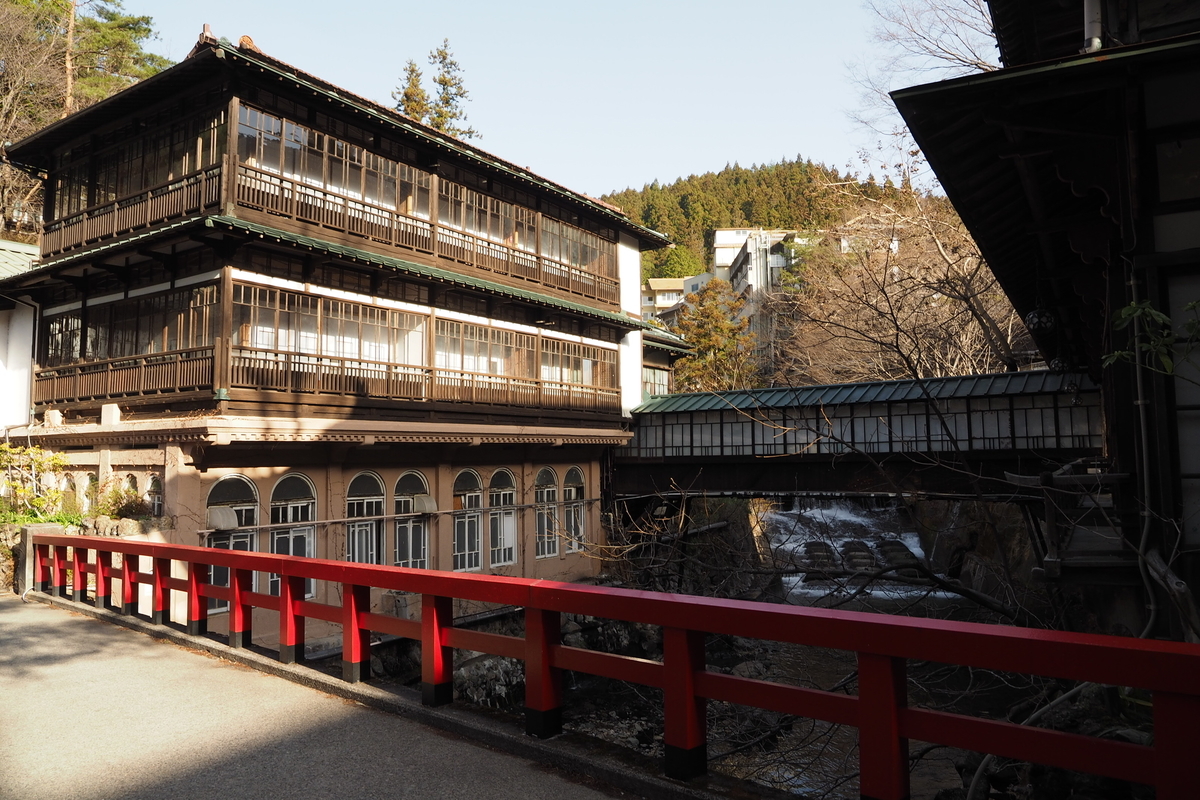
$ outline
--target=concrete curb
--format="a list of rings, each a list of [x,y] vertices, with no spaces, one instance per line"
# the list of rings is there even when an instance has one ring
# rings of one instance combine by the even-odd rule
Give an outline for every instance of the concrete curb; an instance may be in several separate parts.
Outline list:
[[[524,734],[522,721],[515,715],[459,704],[433,708],[421,705],[419,691],[402,687],[379,688],[365,683],[350,684],[311,667],[280,663],[266,651],[243,648],[238,650],[208,637],[191,635],[172,625],[155,625],[145,618],[127,615],[31,590],[25,598],[106,621],[193,650],[198,651],[389,713],[396,714],[479,743],[493,749],[579,775],[640,797],[667,800],[782,800],[793,795],[715,773],[686,783],[662,777],[660,761],[582,734],[568,733],[544,741]]]

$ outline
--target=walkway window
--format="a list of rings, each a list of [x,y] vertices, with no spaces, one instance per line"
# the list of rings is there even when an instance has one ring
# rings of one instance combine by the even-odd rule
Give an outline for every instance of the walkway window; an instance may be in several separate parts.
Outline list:
[[[511,473],[506,470],[497,470],[492,476],[489,487],[489,504],[490,562],[491,567],[515,563],[516,522],[515,497],[515,484]]]
[[[586,509],[584,501],[585,495],[585,487],[582,471],[574,466],[567,474],[563,486],[563,498],[564,530],[566,541],[566,548],[568,552],[576,552],[582,550],[586,541],[585,530]]]
[[[453,569],[457,571],[480,569],[481,564],[481,548],[480,539],[482,492],[479,477],[474,472],[467,470],[459,473],[454,485],[454,528]]]
[[[315,529],[311,523],[315,520],[315,491],[310,481],[304,475],[295,474],[284,477],[274,488],[271,499],[271,553],[307,557],[313,557]],[[278,596],[280,592],[280,576],[272,573],[269,580],[269,593]],[[304,596],[311,597],[315,592],[315,581],[307,579]],[[273,527],[278,525],[294,525],[294,527]]]
[[[346,517],[350,519],[347,523],[347,560],[361,563],[380,564],[383,550],[383,483],[374,473],[361,473],[351,481],[347,493]]]
[[[258,499],[256,487],[250,480],[240,475],[232,475],[221,479],[210,490],[206,506],[208,510],[208,526],[217,529],[207,537],[207,547],[251,552],[257,550],[257,531],[240,529],[258,525]],[[210,573],[210,584],[227,588],[230,584],[229,568],[220,566],[212,566]],[[210,611],[221,611],[229,609],[227,601],[216,598],[209,598],[208,602]]]
[[[429,517],[425,515],[417,516],[406,516],[428,511],[432,506],[425,480],[420,473],[410,472],[401,476],[395,485],[395,547],[394,562],[396,566],[423,569],[428,568],[428,535]]]
[[[538,472],[535,484],[536,557],[541,558],[556,556],[558,552],[557,525],[557,477],[551,468],[544,468]]]

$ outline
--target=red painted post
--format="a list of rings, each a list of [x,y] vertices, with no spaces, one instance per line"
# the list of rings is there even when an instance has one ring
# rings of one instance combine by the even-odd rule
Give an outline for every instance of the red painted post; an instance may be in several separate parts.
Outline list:
[[[422,704],[429,706],[448,705],[453,699],[453,649],[445,645],[445,631],[452,626],[452,599],[448,597],[422,595]]]
[[[305,579],[301,577],[280,575],[279,646],[279,661],[287,664],[304,662],[305,634],[305,618],[298,613],[299,605],[305,595]]]
[[[558,735],[562,732],[562,671],[550,666],[551,647],[561,643],[561,613],[527,607],[525,614],[525,709],[526,733],[543,739]]]
[[[71,552],[72,575],[71,580],[72,600],[76,602],[83,602],[86,598],[86,588],[87,584],[86,577],[87,560],[88,550],[78,547],[72,547]]]
[[[62,596],[66,583],[67,557],[67,546],[52,546],[51,551],[51,596]]]
[[[252,591],[253,571],[237,568],[230,568],[230,598],[228,619],[229,645],[234,648],[248,647],[251,642],[251,632],[253,608],[248,604],[246,596]]]
[[[343,680],[353,683],[371,678],[370,656],[370,630],[359,626],[358,614],[370,611],[370,587],[343,583],[342,588],[342,624],[343,658],[342,662]]]
[[[111,596],[113,555],[111,551],[105,550],[97,550],[95,590],[94,603],[96,608],[108,609],[112,608]]]
[[[132,554],[124,553],[122,559],[121,613],[125,615],[132,615],[136,613],[136,574],[138,570],[140,557]]]
[[[203,587],[209,583],[209,565],[189,561],[188,566],[188,612],[187,633],[194,636],[207,635],[208,609],[208,599],[203,593]]]
[[[899,711],[907,704],[906,665],[905,659],[858,653],[858,668],[860,719],[859,743],[860,755],[860,794],[863,800],[905,800],[909,799],[908,741],[899,734]]]
[[[170,610],[169,606],[170,592],[168,586],[168,580],[170,576],[171,558],[153,558],[152,610],[152,622],[159,625],[166,624],[170,618]]]
[[[1196,757],[1196,727],[1200,714],[1200,697],[1166,692],[1153,692],[1153,703],[1155,786],[1157,800],[1184,800],[1195,797],[1200,783],[1200,761]]]
[[[51,548],[46,545],[34,544],[35,585],[37,590],[44,593],[50,591],[51,571]]]
[[[667,777],[684,780],[704,775],[707,770],[706,720],[706,701],[695,692],[696,673],[705,670],[704,636],[701,632],[676,628],[663,628],[664,701],[665,730],[664,735],[665,757],[665,772]]]

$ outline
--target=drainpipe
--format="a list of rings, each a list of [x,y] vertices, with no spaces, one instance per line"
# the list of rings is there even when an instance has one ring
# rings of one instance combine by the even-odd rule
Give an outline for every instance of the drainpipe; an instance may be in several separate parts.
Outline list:
[[[1101,0],[1084,0],[1084,45],[1083,52],[1088,53],[1099,51],[1102,47],[1102,13]]]

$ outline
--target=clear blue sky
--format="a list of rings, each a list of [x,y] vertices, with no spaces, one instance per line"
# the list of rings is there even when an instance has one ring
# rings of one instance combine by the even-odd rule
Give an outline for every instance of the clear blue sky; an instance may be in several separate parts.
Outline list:
[[[872,141],[849,121],[846,111],[858,102],[846,64],[869,57],[871,18],[857,0],[743,0],[736,2],[665,0],[463,0],[431,3],[388,0],[207,0],[195,3],[176,0],[124,0],[127,13],[152,15],[161,38],[149,48],[178,61],[189,51],[205,23],[233,42],[248,34],[264,52],[372,100],[388,104],[408,58],[427,68],[427,53],[448,37],[469,89],[468,122],[484,136],[475,143],[502,158],[526,166],[545,177],[591,195],[721,169],[726,163],[761,164],[799,156],[840,168],[856,162],[855,152]]]

